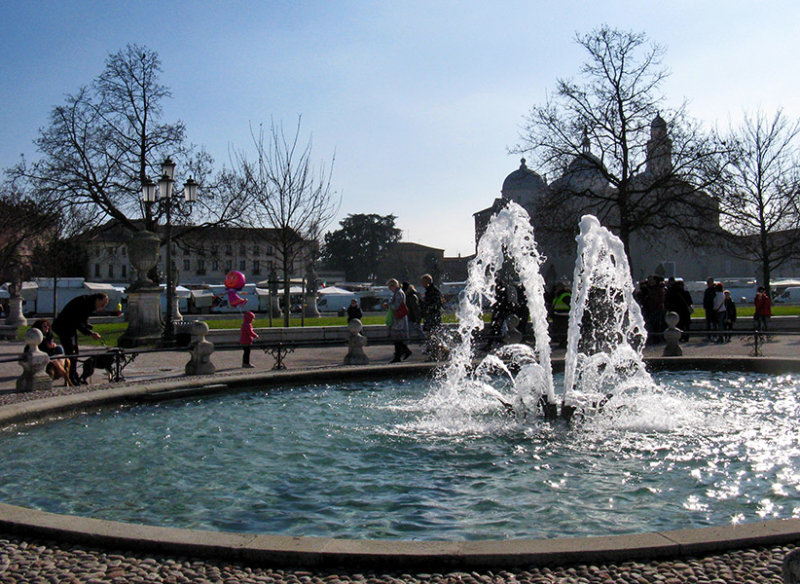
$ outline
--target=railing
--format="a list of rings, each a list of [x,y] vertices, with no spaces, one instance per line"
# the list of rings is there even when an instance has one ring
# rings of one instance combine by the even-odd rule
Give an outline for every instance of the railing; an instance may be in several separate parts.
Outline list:
[[[182,349],[190,353],[195,341],[184,347],[128,349],[108,347],[103,352],[91,352],[75,355],[58,355],[53,358],[63,357],[77,360],[86,368],[88,363],[92,373],[99,369],[106,370],[110,382],[120,382],[125,380],[124,371],[139,355],[174,352]],[[764,356],[764,347],[773,341],[775,337],[800,337],[800,331],[774,330],[769,331],[747,330],[690,330],[682,334],[691,339],[708,338],[711,343],[721,337],[723,341],[738,338],[742,343],[752,347],[749,355],[757,357]],[[250,346],[271,355],[275,360],[272,370],[286,369],[285,357],[299,348],[345,347],[347,340],[337,339],[277,339],[256,341]],[[503,340],[497,337],[484,334],[473,334],[473,341],[478,349],[484,348],[487,342],[500,344]],[[214,343],[214,350],[240,350],[243,346],[238,343],[228,342]],[[659,342],[663,339],[665,331],[649,335],[648,340]],[[17,357],[0,359],[0,363],[20,362],[24,359],[24,354]],[[373,345],[390,343],[389,339],[372,341]],[[551,339],[552,343],[557,344],[559,339]],[[85,372],[82,377],[88,377]]]

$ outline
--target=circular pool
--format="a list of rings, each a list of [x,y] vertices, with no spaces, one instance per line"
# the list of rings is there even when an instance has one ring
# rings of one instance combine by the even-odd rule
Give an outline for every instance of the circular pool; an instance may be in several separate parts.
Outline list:
[[[5,470],[0,492],[1,502],[63,514],[192,529],[363,539],[440,540],[543,538],[634,533],[794,517],[800,515],[800,452],[795,421],[800,410],[796,376],[696,371],[658,374],[658,387],[615,397],[603,412],[578,426],[515,418],[491,400],[445,409],[430,398],[430,381],[422,378],[393,379],[250,389],[239,393],[115,409],[30,426],[0,435]]]

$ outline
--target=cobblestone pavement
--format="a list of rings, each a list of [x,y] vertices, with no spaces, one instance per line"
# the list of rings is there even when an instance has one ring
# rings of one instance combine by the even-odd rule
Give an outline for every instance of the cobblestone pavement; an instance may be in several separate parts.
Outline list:
[[[182,557],[159,557],[93,549],[56,543],[0,536],[0,582],[11,584],[122,583],[191,583],[363,584],[553,584],[557,583],[592,584],[628,583],[633,584],[677,584],[782,583],[782,559],[794,546],[749,549],[722,554],[668,561],[603,563],[550,567],[533,567],[524,569],[411,573],[354,570],[345,568],[325,571],[276,569]]]
[[[628,562],[465,572],[447,571],[411,574],[387,571],[360,571],[350,568],[323,571],[278,569],[194,558],[142,555],[39,540],[0,533],[0,583],[185,583],[252,583],[309,584],[364,583],[419,584],[582,583],[658,583],[669,584],[692,583],[780,583],[782,558],[795,546],[756,548],[670,561]],[[171,352],[139,357],[126,371],[129,381],[137,381],[181,375],[187,359],[186,352]],[[287,358],[288,368],[323,368],[340,365],[346,351],[336,347],[321,349],[300,349]],[[15,362],[0,363],[0,405],[85,389],[54,388],[51,392],[19,395],[13,392],[14,381],[21,371]],[[684,346],[685,356],[708,356],[747,357],[752,350],[744,341],[735,340],[722,346],[696,339]],[[764,355],[775,357],[795,357],[800,355],[800,337],[777,337],[764,347]],[[239,351],[216,352],[214,358],[219,374],[239,371]],[[368,347],[367,353],[373,362],[387,362],[391,357],[391,346]],[[0,343],[0,361],[19,355],[22,343]],[[260,373],[272,366],[272,359],[260,354],[254,360]],[[659,356],[662,348],[657,345],[646,350],[649,356]],[[417,347],[413,346],[412,361],[424,359]]]

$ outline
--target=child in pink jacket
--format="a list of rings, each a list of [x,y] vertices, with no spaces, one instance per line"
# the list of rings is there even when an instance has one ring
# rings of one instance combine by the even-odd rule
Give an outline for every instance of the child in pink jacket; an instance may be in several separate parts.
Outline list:
[[[243,321],[240,334],[240,343],[243,348],[242,368],[251,368],[255,367],[250,363],[250,353],[252,341],[259,337],[254,330],[252,324],[255,318],[255,313],[248,311],[243,314]]]

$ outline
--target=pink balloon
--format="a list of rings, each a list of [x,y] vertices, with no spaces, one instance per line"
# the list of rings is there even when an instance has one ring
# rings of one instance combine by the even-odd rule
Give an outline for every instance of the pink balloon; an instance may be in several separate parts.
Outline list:
[[[244,286],[246,281],[245,276],[242,272],[238,271],[230,271],[227,275],[224,282],[225,287],[236,291],[241,290]]]

